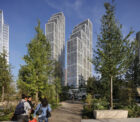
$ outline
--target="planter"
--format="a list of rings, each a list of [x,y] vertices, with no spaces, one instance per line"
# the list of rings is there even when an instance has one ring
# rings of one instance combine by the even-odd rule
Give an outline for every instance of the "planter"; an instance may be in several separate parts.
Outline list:
[[[129,118],[125,119],[106,119],[98,120],[96,119],[97,120],[93,119],[82,119],[81,122],[140,122],[140,118]]]
[[[114,119],[127,118],[128,116],[128,111],[126,110],[94,110],[93,112],[95,119]]]

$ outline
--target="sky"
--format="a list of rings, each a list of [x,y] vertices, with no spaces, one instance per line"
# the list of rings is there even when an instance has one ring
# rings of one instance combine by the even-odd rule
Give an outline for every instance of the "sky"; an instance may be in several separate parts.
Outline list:
[[[12,72],[15,80],[16,78],[17,80],[18,72],[19,70],[21,65],[24,65],[24,62],[22,58],[26,53],[27,55],[27,45],[32,39],[35,35],[35,26],[37,26],[37,21],[40,20],[43,31],[45,30],[45,24],[52,15],[59,12],[63,12],[65,17],[66,23],[66,28],[65,32],[66,34],[65,38],[66,42],[67,42],[74,27],[75,26],[85,20],[89,18],[92,21],[93,25],[93,49],[96,49],[97,36],[100,32],[101,23],[100,21],[103,14],[105,13],[104,2],[111,2],[111,0],[0,0],[0,9],[3,10],[5,23],[9,25],[9,30],[10,37],[9,35],[10,57],[10,63],[12,67]],[[140,14],[139,16],[140,8],[140,0],[115,0],[115,7],[116,5],[115,14],[116,18],[123,26],[122,33],[123,31],[124,36],[128,33],[131,28],[135,31],[133,35],[129,38],[132,40],[135,38],[136,32],[140,31]],[[93,75],[95,71],[93,69]]]

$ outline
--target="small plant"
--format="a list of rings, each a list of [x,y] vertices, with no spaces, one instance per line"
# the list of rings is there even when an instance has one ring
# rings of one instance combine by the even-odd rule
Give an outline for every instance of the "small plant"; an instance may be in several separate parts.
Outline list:
[[[93,115],[93,110],[104,110],[109,108],[109,104],[106,99],[92,99],[92,97],[89,93],[85,101],[87,104],[84,105],[83,110],[83,115],[82,115],[84,119],[90,118],[94,118]]]
[[[3,109],[0,113],[1,113],[0,117],[0,121],[9,121],[12,117],[14,113],[15,107],[16,106],[11,106],[8,108]]]
[[[93,98],[92,100],[92,95],[90,94],[88,94],[85,101],[89,106],[92,104]]]
[[[93,110],[101,110],[108,109],[109,108],[109,104],[106,99],[93,99],[93,101],[92,106]]]
[[[132,118],[133,117],[140,117],[140,107],[136,104],[131,104],[133,105],[129,105],[123,108],[127,110],[128,110],[128,117]]]

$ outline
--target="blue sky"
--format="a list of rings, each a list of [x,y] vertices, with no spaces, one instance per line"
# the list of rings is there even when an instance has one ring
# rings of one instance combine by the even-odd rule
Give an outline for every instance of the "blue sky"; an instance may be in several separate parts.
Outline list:
[[[97,48],[96,47],[97,34],[99,34],[100,30],[100,20],[105,11],[104,6],[104,2],[109,2],[112,0],[0,0],[0,9],[3,10],[5,23],[9,25],[10,31],[10,64],[13,66],[12,71],[15,79],[16,77],[17,79],[18,71],[19,69],[21,64],[25,64],[22,58],[27,52],[27,48],[26,46],[34,36],[35,32],[34,28],[37,24],[37,20],[40,19],[41,23],[41,27],[44,31],[45,29],[45,24],[51,16],[53,14],[61,11],[64,13],[66,21],[66,40],[68,40],[74,26],[78,24],[88,18],[92,20],[93,26],[93,49]],[[139,16],[140,8],[140,0],[117,0],[115,1],[116,7],[116,12],[115,12],[117,20],[123,25],[123,34],[126,35],[129,31],[131,27],[132,27],[135,32],[132,36],[131,41],[135,36],[136,32],[140,31],[140,14]]]

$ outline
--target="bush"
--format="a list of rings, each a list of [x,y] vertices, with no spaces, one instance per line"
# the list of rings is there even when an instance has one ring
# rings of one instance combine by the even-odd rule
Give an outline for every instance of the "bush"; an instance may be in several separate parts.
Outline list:
[[[82,117],[84,119],[93,118],[93,110],[89,105],[85,105],[83,106]]]
[[[126,106],[125,105],[124,109],[128,110],[128,117],[132,118],[135,117],[140,117],[140,108],[137,104],[134,104]]]
[[[85,101],[90,107],[92,104],[92,100],[93,102],[92,95],[90,94],[88,94]]]
[[[0,115],[1,113],[0,117],[0,121],[7,121],[11,120],[12,117],[14,113],[15,107],[16,106],[10,106],[8,109],[6,108],[0,111]]]
[[[140,106],[139,106],[135,103],[133,101],[133,103],[126,105],[125,103],[125,105],[121,103],[115,103],[114,106],[115,109],[121,109],[128,110],[128,117],[132,118],[135,117],[140,117]]]
[[[87,104],[84,105],[82,114],[82,118],[86,119],[89,118],[94,118],[93,114],[93,110],[101,110],[108,109],[109,108],[109,104],[106,99],[91,99],[91,95],[88,95],[86,100],[85,100]]]
[[[102,110],[109,109],[109,104],[106,99],[93,99],[92,105],[92,109],[95,110]]]

